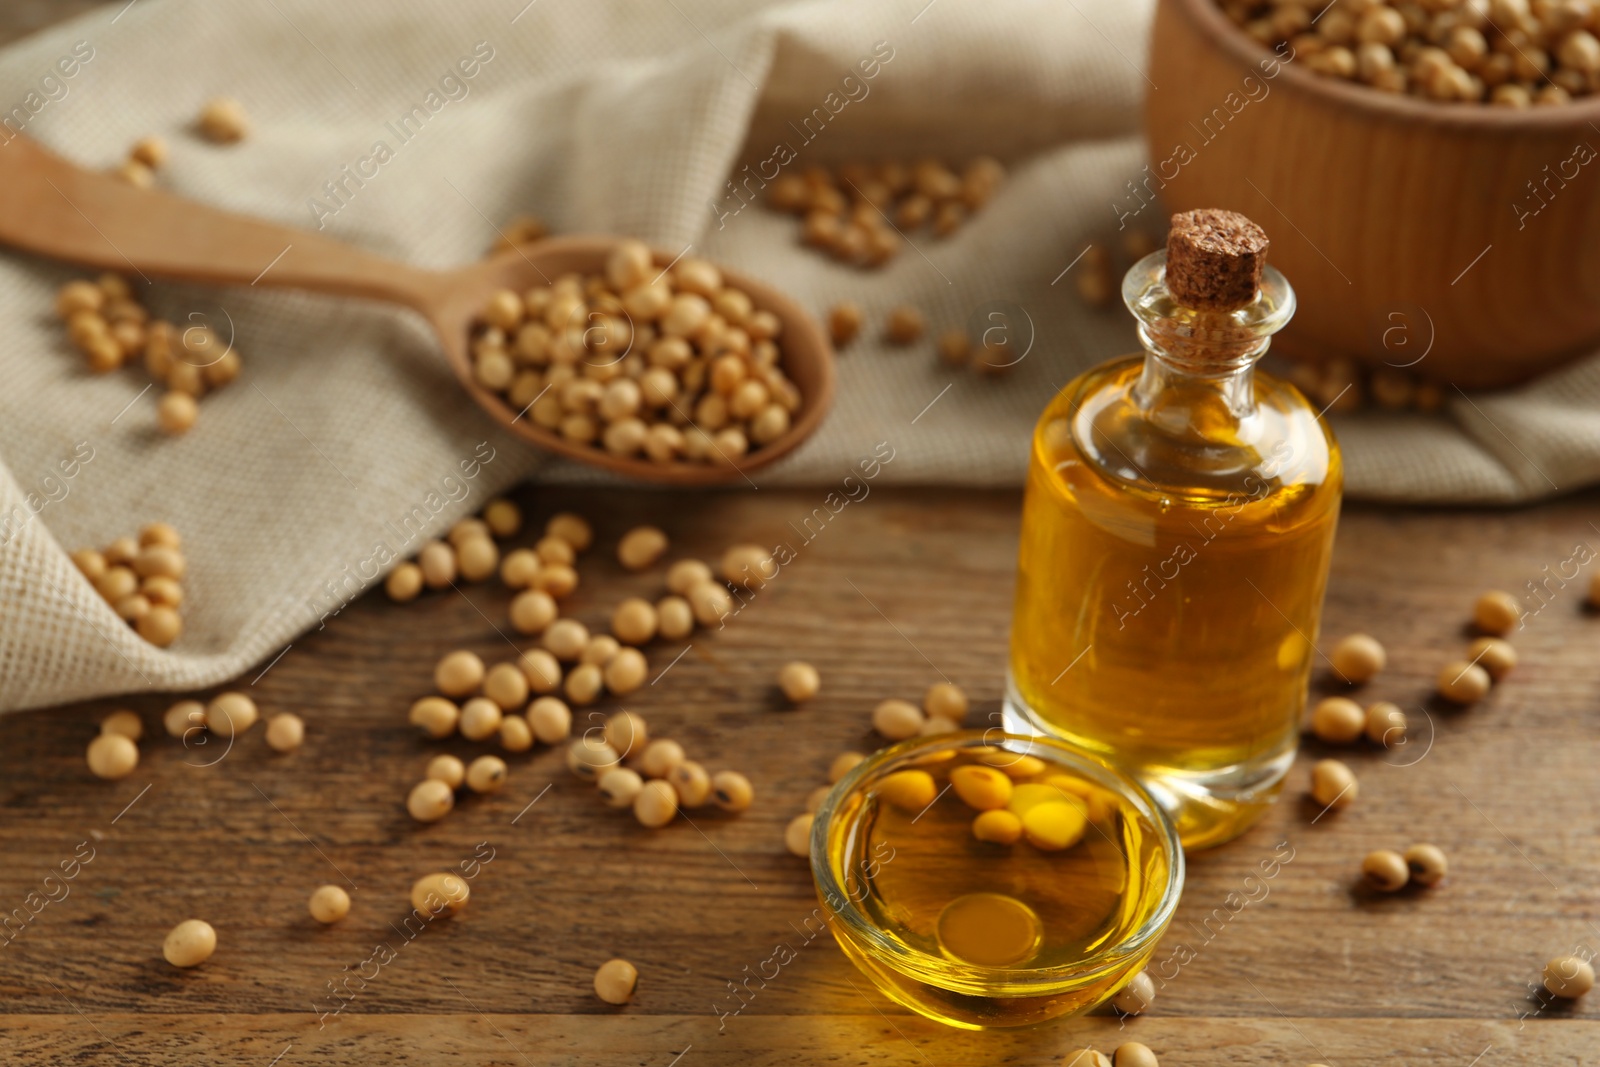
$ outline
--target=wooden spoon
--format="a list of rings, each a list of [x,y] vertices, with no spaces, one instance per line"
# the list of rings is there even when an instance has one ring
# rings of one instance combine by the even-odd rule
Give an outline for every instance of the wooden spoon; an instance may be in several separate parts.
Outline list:
[[[657,464],[643,458],[619,458],[595,446],[575,443],[540,427],[474,380],[468,347],[468,325],[495,289],[526,290],[568,272],[600,273],[607,254],[622,238],[595,236],[561,237],[535,242],[449,272],[429,271],[390,261],[317,234],[236,215],[154,189],[140,189],[113,175],[79,168],[20,135],[0,147],[0,243],[94,268],[201,283],[272,286],[394,302],[427,317],[459,382],[498,423],[536,446],[637,479],[685,486],[721,483],[743,477],[789,453],[816,429],[832,400],[835,383],[834,353],[821,326],[791,299],[758,281],[724,271],[725,280],[749,294],[756,308],[773,311],[783,323],[779,339],[783,368],[804,398],[788,433],[732,462]],[[655,249],[658,266],[665,268],[674,255]]]

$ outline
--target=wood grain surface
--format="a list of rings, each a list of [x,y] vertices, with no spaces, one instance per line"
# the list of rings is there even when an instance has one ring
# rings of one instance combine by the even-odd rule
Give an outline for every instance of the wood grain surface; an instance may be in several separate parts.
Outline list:
[[[159,730],[170,695],[144,694],[0,718],[0,912],[38,910],[0,949],[0,1062],[371,1064],[787,1064],[1048,1063],[1076,1044],[1144,1040],[1169,1064],[1591,1063],[1600,1042],[1600,999],[1552,1005],[1529,991],[1547,957],[1600,945],[1594,887],[1600,877],[1594,765],[1600,754],[1600,618],[1582,604],[1588,567],[1513,635],[1522,663],[1479,707],[1452,712],[1429,701],[1434,673],[1465,648],[1471,599],[1485,586],[1517,591],[1599,540],[1600,497],[1588,495],[1517,513],[1349,508],[1341,526],[1322,642],[1359,627],[1387,643],[1391,665],[1362,695],[1399,701],[1421,728],[1405,750],[1346,749],[1363,789],[1354,808],[1320,818],[1303,796],[1308,764],[1325,750],[1308,741],[1285,796],[1265,822],[1231,845],[1193,857],[1179,915],[1157,952],[1158,1002],[1148,1017],[1074,1019],[1019,1033],[962,1034],[906,1013],[882,998],[827,939],[803,936],[815,901],[805,864],[784,852],[782,832],[839,750],[873,745],[866,722],[873,703],[947,678],[969,689],[975,723],[999,709],[1020,505],[1014,492],[873,490],[807,540],[798,530],[826,490],[733,493],[523,492],[528,542],[551,511],[572,507],[593,516],[599,533],[568,613],[598,627],[623,595],[658,595],[663,570],[626,574],[612,555],[623,530],[649,520],[672,535],[672,554],[712,558],[735,539],[792,545],[796,558],[721,630],[649,648],[653,681],[626,704],[709,766],[745,770],[759,798],[742,817],[705,809],[654,833],[606,807],[545,748],[516,757],[503,793],[468,799],[437,825],[411,822],[402,799],[432,753],[489,750],[460,741],[425,742],[404,718],[444,650],[471,647],[491,663],[514,655],[498,580],[396,606],[370,593],[240,681],[267,713],[292,709],[309,724],[302,750],[274,755],[257,728],[228,749],[181,744]],[[1431,839],[1450,854],[1451,876],[1439,889],[1378,898],[1356,885],[1363,853]],[[118,783],[90,778],[82,754],[99,718],[118,706],[138,710],[149,732],[137,771]],[[408,888],[418,874],[493,855],[477,867],[467,910],[407,937]],[[202,968],[176,972],[159,957],[166,929],[194,915],[217,927],[221,947]],[[634,1003],[611,1009],[591,993],[593,969],[620,954],[642,972]],[[794,656],[820,667],[823,695],[801,711],[783,710],[774,674]],[[342,924],[320,929],[305,914],[310,890],[326,881],[348,886],[355,906]],[[738,1006],[727,985],[756,972],[781,941],[798,957]],[[1262,891],[1244,878],[1286,842],[1294,855]],[[94,855],[69,883],[44,881],[87,842]]]

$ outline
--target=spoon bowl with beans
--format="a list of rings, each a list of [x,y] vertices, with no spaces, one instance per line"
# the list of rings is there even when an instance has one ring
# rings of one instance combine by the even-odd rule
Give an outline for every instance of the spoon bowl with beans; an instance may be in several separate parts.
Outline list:
[[[385,259],[318,234],[226,212],[157,189],[136,187],[109,173],[87,172],[19,135],[0,154],[0,244],[102,270],[205,284],[286,288],[397,303],[426,317],[454,374],[474,401],[498,423],[536,447],[639,480],[684,486],[737,482],[789,453],[816,430],[831,402],[835,384],[834,352],[821,325],[795,301],[763,283],[621,237],[561,236],[519,246],[457,269],[436,272]],[[628,293],[609,290],[607,276],[634,259],[632,276],[617,281],[665,289],[675,303],[663,309],[657,298],[623,306]],[[665,366],[676,385],[656,374],[642,391],[613,383]],[[522,336],[521,326],[544,321],[547,337],[537,328]],[[559,302],[560,314],[539,315]]]

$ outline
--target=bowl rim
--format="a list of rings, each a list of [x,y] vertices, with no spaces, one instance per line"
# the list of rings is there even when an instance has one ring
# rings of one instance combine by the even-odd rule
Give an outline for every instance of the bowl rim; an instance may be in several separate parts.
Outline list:
[[[1275,58],[1292,85],[1332,103],[1355,108],[1381,118],[1463,129],[1489,129],[1499,131],[1531,128],[1550,131],[1600,122],[1600,92],[1564,105],[1515,109],[1486,104],[1444,103],[1422,100],[1406,94],[1383,93],[1368,87],[1303,70],[1250,37],[1227,17],[1215,0],[1163,0],[1179,7],[1199,30],[1243,64],[1254,70],[1263,58]]]
[[[997,984],[1019,989],[1013,996],[1037,995],[1069,981],[1081,985],[1112,972],[1154,945],[1166,931],[1180,901],[1185,880],[1185,856],[1178,834],[1163,808],[1137,780],[1111,764],[1051,737],[1007,733],[993,726],[985,730],[970,729],[905,740],[871,754],[831,788],[813,819],[810,846],[810,864],[816,889],[823,902],[849,930],[852,937],[870,942],[879,955],[874,958],[901,972],[921,976],[927,971],[923,961],[938,960],[939,988],[961,991],[987,989]],[[1168,857],[1167,882],[1160,888],[1160,904],[1139,928],[1093,957],[1094,962],[1076,962],[1045,968],[986,967],[962,963],[911,948],[893,940],[865,916],[834,876],[828,857],[829,830],[841,800],[884,769],[944,749],[1004,746],[1023,755],[1050,750],[1046,761],[1061,764],[1132,801],[1157,831],[1159,844]]]

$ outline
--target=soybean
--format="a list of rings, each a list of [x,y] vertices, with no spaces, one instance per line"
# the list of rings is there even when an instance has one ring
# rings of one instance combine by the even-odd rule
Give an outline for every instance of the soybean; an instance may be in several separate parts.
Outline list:
[[[1311,794],[1314,800],[1326,809],[1341,810],[1353,803],[1359,791],[1359,785],[1353,773],[1344,763],[1333,759],[1324,759],[1313,765],[1311,777]]]
[[[1030,807],[1022,817],[1024,835],[1031,845],[1043,851],[1057,851],[1072,847],[1081,841],[1088,824],[1086,806],[1077,797],[1067,797],[1060,801],[1049,801]]]
[[[667,825],[676,816],[678,808],[678,797],[671,784],[663,779],[653,779],[643,784],[633,803],[633,811],[638,822],[649,828],[657,828]]]
[[[184,700],[173,704],[163,716],[163,724],[166,731],[170,736],[181,739],[186,738],[192,730],[205,728],[205,708],[198,700]]]
[[[617,639],[625,644],[634,645],[646,644],[655,636],[658,626],[657,611],[646,599],[631,597],[622,601],[613,612],[611,619],[611,628]]]
[[[325,925],[334,923],[344,918],[350,910],[351,902],[348,893],[340,886],[328,884],[317,888],[310,897],[308,904],[309,913],[314,920]]]
[[[603,734],[605,743],[611,746],[622,758],[643,752],[649,741],[647,725],[642,717],[632,712],[622,711],[609,717],[604,726]]]
[[[1345,636],[1335,645],[1330,658],[1334,670],[1343,680],[1352,684],[1360,684],[1369,680],[1382,670],[1386,663],[1386,652],[1382,645],[1373,637],[1363,632]]]
[[[679,640],[689,636],[693,631],[695,620],[693,609],[687,600],[681,596],[671,595],[661,599],[655,606],[660,636],[672,640]]]
[[[1112,1058],[1113,1067],[1159,1067],[1158,1059],[1149,1047],[1139,1042],[1126,1042],[1116,1049]]]
[[[1503,639],[1492,637],[1482,637],[1475,640],[1469,650],[1469,659],[1482,666],[1494,682],[1500,681],[1516,667],[1517,655],[1512,645]]]
[[[648,673],[647,660],[636,648],[622,648],[603,669],[603,678],[606,689],[614,695],[625,695],[635,691],[643,685]]]
[[[424,778],[442,782],[453,790],[461,787],[465,780],[465,765],[458,757],[448,754],[441,754],[432,758],[427,765]]]
[[[585,706],[596,701],[604,687],[604,673],[600,667],[591,663],[581,663],[568,673],[564,687],[564,692],[568,700],[575,705]]]
[[[471,791],[482,794],[496,792],[503,788],[508,772],[507,764],[497,756],[485,755],[477,758],[467,766],[465,783]]]
[[[1390,702],[1376,702],[1367,708],[1365,730],[1368,739],[1376,744],[1392,748],[1403,744],[1406,738],[1407,720],[1403,711],[1396,705]]]
[[[153,606],[137,620],[135,628],[139,635],[154,646],[165,648],[172,644],[180,634],[182,629],[181,617],[172,608],[164,606]]]
[[[487,503],[481,515],[494,537],[507,538],[514,536],[520,531],[523,522],[521,511],[515,503],[502,498],[497,498]]]
[[[945,719],[959,723],[965,718],[969,707],[969,700],[964,690],[952,683],[946,681],[933,684],[924,695],[923,710],[930,716]]]
[[[980,765],[967,765],[951,770],[949,778],[952,789],[961,800],[976,811],[983,812],[1005,808],[1010,799],[1013,789],[1012,780],[1001,771],[994,768]]]
[[[1416,844],[1407,849],[1403,856],[1409,868],[1411,881],[1426,887],[1433,887],[1443,880],[1448,870],[1447,858],[1441,849],[1431,844]]]
[[[471,582],[483,581],[494,574],[499,564],[499,552],[492,540],[485,536],[467,538],[457,548],[457,564],[462,577]]]
[[[484,680],[485,668],[481,658],[469,651],[459,650],[447,654],[438,661],[434,674],[435,685],[439,692],[448,697],[466,696],[476,692]]]
[[[197,119],[197,127],[204,137],[216,143],[233,143],[243,139],[248,131],[248,121],[242,106],[237,100],[229,97],[219,97],[211,100],[204,105]]]
[[[643,570],[657,561],[668,547],[668,539],[664,532],[654,526],[640,526],[627,532],[618,543],[617,557],[623,567],[631,571]]]
[[[436,540],[425,543],[419,551],[416,561],[423,575],[424,582],[428,588],[437,590],[451,585],[456,577],[457,569],[455,550],[448,544]]]
[[[608,634],[591,635],[579,656],[579,663],[602,667],[609,663],[623,647],[615,637]]]
[[[565,539],[548,536],[535,543],[534,551],[542,566],[553,565],[572,566],[576,558],[576,551]]]
[[[437,739],[449,736],[455,732],[460,718],[460,708],[452,702],[440,697],[430,696],[419,699],[412,704],[409,714],[409,722],[423,729],[430,737]]]
[[[644,785],[642,777],[633,769],[618,766],[606,771],[598,780],[598,791],[602,799],[608,806],[616,808],[631,807]]]
[[[626,960],[612,959],[603,964],[595,973],[593,985],[597,996],[606,1003],[614,1005],[626,1004],[631,1000],[637,983],[638,973],[635,967]]]
[[[585,736],[579,738],[568,746],[566,760],[568,768],[573,774],[590,781],[595,781],[611,768],[620,763],[620,757],[612,747],[603,741]]]
[[[1343,697],[1328,697],[1318,702],[1313,710],[1311,725],[1313,734],[1324,742],[1335,744],[1345,744],[1360,738],[1365,732],[1367,717],[1362,708],[1353,701]]]
[[[1543,969],[1542,980],[1547,991],[1554,996],[1566,999],[1575,999],[1589,992],[1595,984],[1595,975],[1591,963],[1575,954],[1551,959]]]
[[[1145,971],[1141,970],[1112,998],[1112,1006],[1125,1015],[1138,1015],[1148,1010],[1153,1004],[1156,992],[1154,982]]]
[[[483,694],[507,712],[521,707],[527,702],[529,691],[527,678],[518,667],[510,663],[500,663],[489,669],[484,678],[482,685]]]
[[[593,543],[593,529],[586,520],[576,514],[563,512],[549,518],[544,531],[546,535],[564,540],[580,553],[586,550]]]
[[[1478,628],[1491,635],[1503,637],[1517,626],[1521,619],[1521,609],[1517,600],[1510,594],[1500,591],[1487,591],[1479,596],[1474,605],[1473,619]]]
[[[257,720],[259,714],[256,704],[246,695],[235,692],[225,692],[213,698],[206,707],[206,727],[212,732],[224,737],[232,737],[248,731]]]
[[[408,602],[419,596],[424,583],[422,570],[417,564],[407,561],[401,563],[393,569],[385,579],[385,591],[392,601],[399,603]]]
[[[877,785],[877,796],[883,801],[903,811],[915,813],[920,812],[933,803],[939,792],[932,777],[926,770],[908,769],[889,774]]]
[[[136,743],[143,737],[143,723],[137,714],[128,710],[116,710],[100,722],[100,733],[105,734],[119,734]]]
[[[708,564],[696,559],[683,559],[675,562],[668,568],[666,579],[667,589],[676,594],[683,595],[696,585],[713,579],[714,575]]]
[[[533,551],[523,548],[514,550],[503,557],[500,566],[500,576],[509,589],[522,590],[529,588],[537,578],[542,568],[539,558]]]
[[[526,718],[537,740],[545,744],[554,745],[566,740],[570,733],[571,713],[567,705],[557,697],[545,696],[537,699],[527,709]]]
[[[830,765],[829,774],[829,783],[837,783],[866,758],[863,754],[851,751],[847,751],[837,756]]]
[[[503,718],[499,728],[499,738],[501,746],[505,751],[516,753],[528,751],[533,747],[535,739],[528,721],[523,716],[509,715]]]
[[[900,305],[890,311],[885,327],[885,336],[889,343],[896,345],[907,345],[920,338],[926,327],[924,316],[915,308],[908,305]]]
[[[786,698],[795,703],[801,703],[813,699],[820,690],[820,676],[815,667],[805,661],[791,661],[781,668],[778,677],[778,683]]]
[[[531,692],[541,694],[553,693],[559,688],[562,680],[562,669],[556,658],[544,649],[530,649],[518,656],[517,665],[527,678]]]
[[[98,735],[88,745],[86,759],[91,773],[100,778],[111,780],[123,778],[132,772],[137,765],[139,757],[138,750],[134,742],[123,734],[107,733]]]
[[[542,639],[545,648],[560,661],[573,662],[579,660],[589,640],[589,631],[582,623],[572,619],[558,619],[546,628]]]
[[[485,522],[477,518],[464,518],[453,524],[447,533],[446,540],[453,546],[458,548],[466,541],[475,537],[487,538],[491,536],[489,528]]]
[[[455,801],[454,792],[450,785],[436,778],[427,778],[413,786],[407,797],[406,806],[408,813],[416,820],[422,822],[436,822],[452,810]]]
[[[702,765],[692,760],[683,760],[671,772],[667,779],[677,793],[680,806],[686,808],[695,808],[704,804],[710,795],[711,785],[709,776]]]
[[[737,772],[726,770],[718,773],[711,778],[712,799],[719,808],[732,812],[742,812],[748,809],[753,801],[753,788],[747,777]]]
[[[303,720],[299,716],[287,712],[274,715],[269,719],[266,727],[265,736],[268,746],[277,752],[284,753],[295,751],[303,742],[305,729]]]
[[[162,953],[167,962],[175,967],[186,968],[197,966],[212,956],[217,944],[216,932],[207,922],[197,919],[190,919],[179,923],[166,935],[162,947]]]
[[[1388,849],[1371,851],[1364,859],[1362,865],[1363,874],[1371,885],[1384,892],[1394,892],[1404,887],[1410,879],[1409,867],[1405,859],[1400,853]]]
[[[972,834],[978,840],[992,843],[1008,845],[1013,844],[1021,838],[1023,833],[1023,826],[1020,818],[1008,809],[982,811],[972,822]]]
[[[1483,698],[1491,688],[1491,678],[1488,671],[1481,665],[1467,661],[1455,661],[1446,665],[1438,674],[1437,685],[1440,695],[1451,702],[1462,705],[1471,704]]]
[[[687,758],[681,744],[669,739],[658,739],[648,742],[643,749],[639,761],[640,767],[644,774],[651,778],[666,778]]]
[[[504,715],[500,706],[493,701],[483,697],[474,697],[465,702],[461,707],[459,729],[462,736],[471,741],[483,741],[493,736],[499,731]]]
[[[423,916],[430,919],[444,915],[452,915],[460,911],[468,902],[470,891],[466,882],[456,874],[446,872],[424,875],[414,883],[411,892],[411,902],[415,910]]]
[[[777,572],[771,554],[760,546],[753,544],[740,544],[730,547],[724,554],[721,561],[722,577],[733,585],[746,588],[759,585],[773,576]]]
[[[786,827],[784,836],[785,846],[791,854],[803,858],[810,857],[810,840],[814,818],[813,814],[805,813],[794,817]]]
[[[834,306],[830,311],[828,319],[830,335],[834,345],[842,347],[850,342],[858,333],[864,321],[864,314],[859,304],[852,301],[846,301]]]
[[[903,740],[917,735],[923,724],[923,714],[920,709],[906,701],[892,698],[883,701],[877,705],[872,714],[872,726],[882,736],[892,741]]]
[[[541,589],[528,589],[518,594],[510,603],[509,618],[514,629],[523,634],[539,634],[557,620],[560,610],[551,594]]]
[[[732,610],[732,598],[726,587],[713,580],[708,580],[695,585],[688,591],[687,598],[697,622],[704,627],[720,623]]]
[[[158,402],[157,413],[158,424],[163,432],[174,436],[184,434],[194,426],[198,418],[198,405],[194,397],[184,392],[174,390],[165,393]]]

